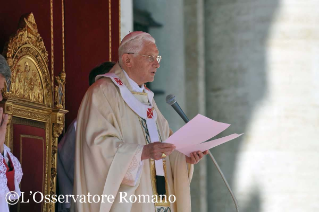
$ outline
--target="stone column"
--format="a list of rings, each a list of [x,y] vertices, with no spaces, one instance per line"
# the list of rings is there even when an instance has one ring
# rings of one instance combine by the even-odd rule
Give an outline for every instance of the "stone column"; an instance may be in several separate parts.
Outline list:
[[[192,0],[184,0],[184,28],[185,50],[185,77],[186,75],[185,84],[186,84],[185,89],[186,105],[187,115],[190,119],[194,117],[199,113],[205,115],[206,98],[205,97],[205,56],[204,41],[205,43],[204,34],[204,5],[203,0],[194,1]],[[195,165],[194,175],[191,184],[192,206],[192,211],[205,212],[207,211],[207,200],[206,196],[207,192],[206,173],[206,157],[201,162]]]

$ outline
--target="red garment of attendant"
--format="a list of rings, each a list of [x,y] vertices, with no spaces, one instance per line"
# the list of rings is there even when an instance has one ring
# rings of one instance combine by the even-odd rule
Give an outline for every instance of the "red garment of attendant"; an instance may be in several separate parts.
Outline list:
[[[14,176],[14,167],[11,159],[8,153],[9,162],[10,168],[6,163],[4,157],[3,160],[4,165],[5,163],[6,169],[7,185],[10,191],[15,191]]]

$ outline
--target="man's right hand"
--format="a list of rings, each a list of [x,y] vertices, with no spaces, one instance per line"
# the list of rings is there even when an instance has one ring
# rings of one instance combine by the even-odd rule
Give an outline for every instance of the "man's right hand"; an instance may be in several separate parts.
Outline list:
[[[3,108],[0,108],[0,153],[2,154],[4,150],[4,146],[6,131],[8,120],[8,116],[7,114],[3,114]]]
[[[162,158],[163,153],[167,156],[171,154],[175,149],[176,148],[175,145],[167,143],[155,142],[154,142],[144,146],[141,158],[143,160],[151,158],[155,160],[163,159]]]

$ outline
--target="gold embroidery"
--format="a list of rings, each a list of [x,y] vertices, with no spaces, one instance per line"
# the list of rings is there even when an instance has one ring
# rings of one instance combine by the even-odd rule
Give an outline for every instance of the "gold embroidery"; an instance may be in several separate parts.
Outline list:
[[[170,207],[170,203],[168,200],[169,196],[169,192],[167,180],[166,167],[166,161],[167,160],[163,159],[163,166],[165,179],[166,197],[166,202],[163,196],[163,199],[158,195],[156,185],[156,175],[155,162],[153,159],[149,159],[150,163],[151,180],[153,195],[157,196],[158,203],[155,203],[155,207]],[[146,144],[149,144],[150,143],[150,139],[146,124],[146,121],[140,117],[139,118],[139,119],[141,126],[142,127],[146,142]],[[162,138],[157,124],[157,128],[159,136],[160,142],[162,142]]]
[[[147,93],[141,92],[137,92],[131,91],[132,94],[142,95],[146,95],[147,97]]]
[[[152,159],[150,159],[150,163],[151,177],[151,181],[152,185],[153,195],[156,195],[157,197],[158,202],[154,204],[156,205],[154,206],[161,206],[168,207],[170,206],[170,202],[168,201],[169,195],[168,185],[167,182],[166,165],[166,161],[165,159],[161,159],[163,160],[163,165],[165,180],[166,198],[166,202],[164,196],[162,196],[163,198],[160,197],[157,192],[156,183],[156,178],[155,161]]]
[[[156,186],[156,176],[155,161],[152,159],[150,159],[151,176],[152,182],[152,186],[153,194],[156,195],[157,195],[157,199],[160,201],[157,203],[155,203],[155,206],[168,207],[170,206],[170,202],[168,201],[169,193],[168,185],[167,181],[166,164],[166,159],[164,158],[161,160],[163,161],[163,165],[165,181],[166,196],[166,200],[164,197],[162,198],[159,197]],[[159,132],[159,128],[157,122],[156,123],[157,129],[160,141],[160,142],[164,142],[162,140],[161,133]],[[154,111],[154,106],[153,109]]]

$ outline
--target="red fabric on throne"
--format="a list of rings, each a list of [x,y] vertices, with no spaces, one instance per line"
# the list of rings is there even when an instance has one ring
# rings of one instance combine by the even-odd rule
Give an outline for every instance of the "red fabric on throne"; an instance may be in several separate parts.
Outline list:
[[[46,146],[46,138],[45,129],[40,128],[36,127],[18,124],[13,124],[13,154],[17,157],[21,164],[24,175],[21,182],[20,186],[21,192],[24,192],[24,199],[29,200],[29,204],[20,204],[20,211],[40,212],[44,201],[40,203],[33,202],[33,194],[36,192],[40,192],[44,193],[45,177]],[[14,212],[18,211],[18,204],[10,207],[10,212]],[[38,201],[40,200],[40,195],[35,195],[35,200]]]

